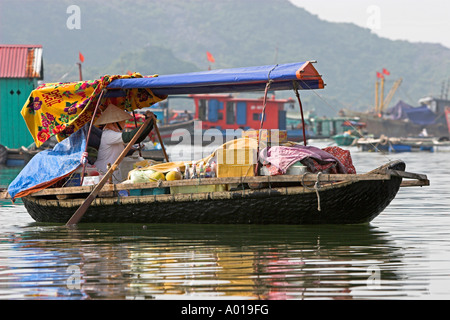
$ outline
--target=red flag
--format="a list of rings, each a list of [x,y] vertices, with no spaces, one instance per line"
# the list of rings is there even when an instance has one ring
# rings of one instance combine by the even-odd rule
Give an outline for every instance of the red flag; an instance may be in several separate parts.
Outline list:
[[[215,61],[215,60],[211,53],[207,51],[207,53],[206,51],[208,61],[212,62],[213,64]]]
[[[383,68],[383,74],[388,75],[390,75],[390,72],[386,69]]]
[[[79,60],[82,62],[84,62],[84,57],[80,51],[79,53]]]
[[[384,78],[383,74],[379,72],[375,73],[377,74],[377,78]]]

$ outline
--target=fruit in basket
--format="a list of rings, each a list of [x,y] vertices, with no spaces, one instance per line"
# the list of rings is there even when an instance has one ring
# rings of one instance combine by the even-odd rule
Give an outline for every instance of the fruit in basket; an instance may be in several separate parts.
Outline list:
[[[166,175],[166,180],[168,181],[181,180],[182,178],[181,173],[177,171],[169,171]]]
[[[165,177],[163,173],[159,172],[156,172],[155,170],[155,172],[150,175],[149,174],[149,178],[152,182],[153,181],[165,180]]]

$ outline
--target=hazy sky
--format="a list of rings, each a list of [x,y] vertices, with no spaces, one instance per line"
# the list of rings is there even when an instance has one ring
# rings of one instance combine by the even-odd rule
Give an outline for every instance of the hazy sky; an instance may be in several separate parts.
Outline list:
[[[301,7],[325,20],[335,22],[351,22],[359,26],[371,29],[375,33],[380,36],[394,40],[407,40],[413,42],[424,42],[439,43],[450,48],[450,0],[404,0],[289,0],[293,3]]]

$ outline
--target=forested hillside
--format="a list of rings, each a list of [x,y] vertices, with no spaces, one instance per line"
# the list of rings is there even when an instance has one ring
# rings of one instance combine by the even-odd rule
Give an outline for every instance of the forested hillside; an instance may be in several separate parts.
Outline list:
[[[19,0],[0,0],[0,44],[40,44],[44,45],[45,81],[78,81],[77,61],[79,51],[84,55],[83,74],[85,79],[96,78],[104,74],[122,74],[128,71],[135,71],[145,74],[165,74],[234,67],[317,60],[316,67],[323,76],[327,85],[325,89],[314,93],[303,93],[306,108],[315,107],[319,114],[334,113],[342,107],[365,110],[373,103],[376,71],[386,68],[392,73],[387,78],[385,95],[396,79],[403,77],[403,83],[393,100],[402,99],[415,106],[418,99],[426,95],[439,95],[442,82],[450,77],[450,49],[436,44],[414,43],[387,40],[374,35],[368,30],[351,24],[326,22],[285,0],[162,0],[120,0]],[[79,28],[68,28],[74,13],[67,8],[75,4],[79,9]],[[214,64],[206,59],[206,51],[211,52],[215,59]]]

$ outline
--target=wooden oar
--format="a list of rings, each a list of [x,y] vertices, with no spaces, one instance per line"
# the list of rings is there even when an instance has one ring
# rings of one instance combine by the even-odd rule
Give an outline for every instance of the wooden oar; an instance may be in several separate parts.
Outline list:
[[[160,134],[157,124],[157,120],[155,116],[152,113],[151,117],[153,120],[153,125],[156,132],[165,157],[167,163],[168,161],[169,163],[169,159],[164,146],[163,141]]]
[[[151,121],[152,119],[150,116],[139,129],[132,139],[125,148],[111,167],[103,177],[83,203],[72,216],[66,224],[66,226],[77,224],[83,216],[86,211],[92,202],[97,196],[100,191],[112,175],[114,171],[129,151],[136,141],[141,134]]]

